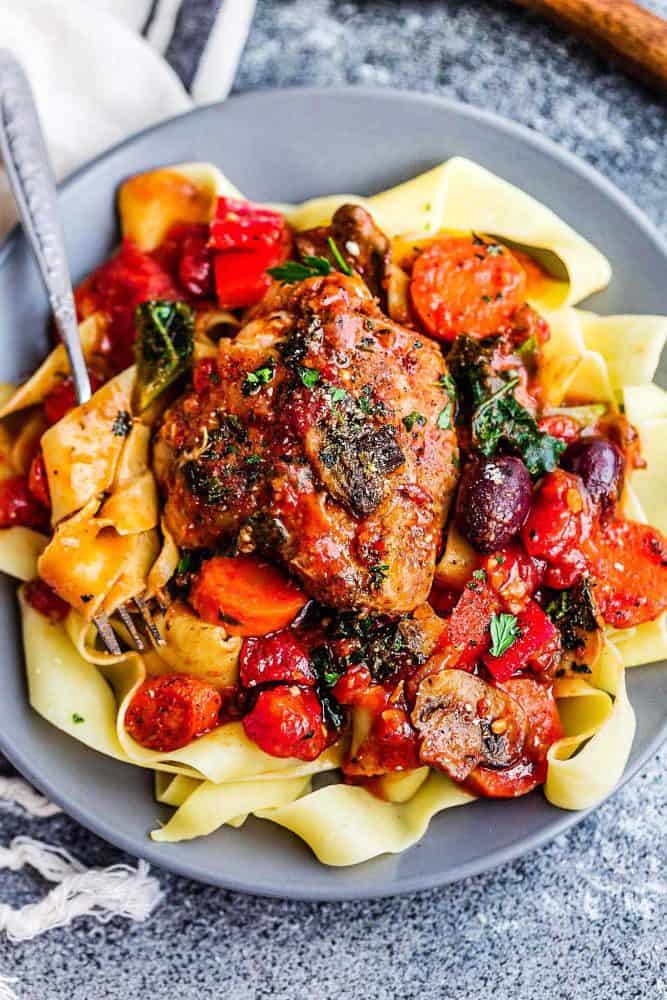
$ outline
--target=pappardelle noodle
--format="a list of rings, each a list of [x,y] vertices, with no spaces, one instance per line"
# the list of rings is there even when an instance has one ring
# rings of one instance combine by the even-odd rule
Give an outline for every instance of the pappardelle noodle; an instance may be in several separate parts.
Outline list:
[[[625,669],[667,657],[667,515],[663,444],[667,436],[667,394],[652,382],[667,333],[667,319],[657,316],[601,316],[575,307],[612,278],[604,256],[545,206],[473,162],[458,157],[370,199],[338,194],[293,206],[252,204],[211,164],[182,164],[131,177],[119,189],[121,247],[76,288],[81,340],[95,394],[77,406],[64,348],[58,345],[23,386],[2,386],[0,424],[0,568],[18,579],[31,705],[52,724],[101,753],[154,770],[156,799],[175,810],[151,836],[160,842],[195,838],[254,815],[292,830],[328,865],[348,865],[407,848],[423,835],[433,814],[480,797],[509,798],[533,792],[568,810],[598,802],[619,781],[633,741],[635,717],[626,692]],[[121,613],[145,601],[162,636],[139,652]],[[106,652],[92,620],[107,615],[122,653]]]

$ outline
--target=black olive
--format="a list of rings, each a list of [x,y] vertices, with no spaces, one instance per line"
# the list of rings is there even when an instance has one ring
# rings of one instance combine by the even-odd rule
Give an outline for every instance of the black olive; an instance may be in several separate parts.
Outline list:
[[[525,465],[518,457],[501,456],[496,458],[476,458],[466,466],[460,483],[456,512],[457,524],[464,535],[475,549],[483,553],[492,553],[506,546],[520,530],[529,512],[532,492],[530,475]]]
[[[620,449],[607,439],[597,436],[583,437],[568,446],[561,458],[561,467],[580,476],[592,500],[604,510],[613,506],[620,496],[623,486],[625,467],[624,457]]]

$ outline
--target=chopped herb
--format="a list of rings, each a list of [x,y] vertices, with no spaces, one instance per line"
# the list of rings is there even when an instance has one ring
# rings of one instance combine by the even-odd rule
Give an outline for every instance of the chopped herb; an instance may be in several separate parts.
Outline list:
[[[176,575],[182,575],[191,571],[193,567],[193,553],[188,550],[181,553],[176,569]]]
[[[262,462],[262,458],[257,454],[253,453],[245,458],[245,463],[251,465],[258,464]]]
[[[573,587],[565,590],[545,591],[545,611],[560,630],[564,649],[577,649],[582,643],[582,632],[595,632],[598,628],[597,611],[588,579],[584,578]]]
[[[132,418],[129,412],[125,410],[120,410],[117,413],[112,425],[112,432],[114,436],[124,437],[129,435],[132,427]]]
[[[189,366],[193,350],[194,310],[184,302],[174,302],[158,300],[142,302],[135,311],[135,353],[137,364],[137,375],[134,393],[137,410],[143,411],[169,386],[186,371]]]
[[[452,428],[452,404],[448,403],[440,412],[437,419],[437,427],[444,430]]]
[[[242,382],[241,391],[244,396],[254,395],[265,385],[274,379],[276,360],[271,356],[264,364],[253,371],[246,373]]]
[[[321,680],[329,687],[333,687],[345,672],[345,665],[341,664],[334,655],[332,649],[326,645],[320,645],[311,650],[310,655],[310,661],[316,675]]]
[[[484,240],[477,234],[473,232],[472,239],[473,245],[482,246],[486,245]]]
[[[346,275],[351,276],[355,273],[353,270],[344,259],[333,237],[329,236],[327,241],[331,252],[337,265],[339,270]]]
[[[80,724],[84,722],[85,722],[85,718],[76,712],[72,714],[72,722],[75,724]]]
[[[565,447],[565,442],[541,431],[532,415],[514,398],[513,391],[519,380],[517,376],[504,383],[478,405],[473,414],[471,424],[473,444],[487,457],[492,457],[503,442],[519,452],[532,476],[540,476],[556,467],[560,456]]]
[[[415,425],[422,426],[426,424],[426,419],[422,414],[417,411],[412,411],[411,413],[404,417],[402,421],[408,431],[408,432],[412,431]]]
[[[386,413],[386,407],[382,401],[373,401],[373,390],[371,385],[367,384],[363,388],[361,393],[357,401],[361,410],[365,415],[372,416],[384,416]]]
[[[505,564],[506,558],[503,554],[499,554],[495,556],[496,561],[499,566],[501,566]]]
[[[268,269],[268,273],[275,279],[284,284],[296,283],[318,275],[328,275],[331,271],[331,265],[327,259],[317,256],[305,255],[302,262],[288,261],[283,264]]]
[[[487,572],[483,569],[478,569],[472,572],[473,578],[485,584],[487,580]]]
[[[331,401],[334,403],[339,402],[343,400],[347,397],[347,392],[345,389],[338,387],[332,387],[329,389]]]
[[[382,589],[384,581],[388,574],[390,567],[386,562],[369,567],[369,571],[370,586],[372,590],[377,591]]]
[[[80,595],[80,600],[85,604],[89,603],[93,598],[93,594],[89,594],[88,593]]]
[[[493,257],[498,256],[503,254],[503,248],[500,244],[488,243],[486,245],[486,251],[487,255]]]
[[[420,340],[415,340],[413,344],[413,349],[418,350],[422,348],[424,343]]]
[[[517,616],[503,612],[499,614],[492,614],[490,624],[490,630],[492,643],[490,653],[494,656],[499,657],[511,647],[521,634],[517,624]]]
[[[318,382],[320,377],[320,373],[318,370],[309,368],[301,365],[297,365],[296,368],[301,381],[305,387],[312,389]]]
[[[485,302],[485,303],[489,303],[493,300],[491,300],[491,296],[487,294],[485,294],[481,296],[481,300]]]

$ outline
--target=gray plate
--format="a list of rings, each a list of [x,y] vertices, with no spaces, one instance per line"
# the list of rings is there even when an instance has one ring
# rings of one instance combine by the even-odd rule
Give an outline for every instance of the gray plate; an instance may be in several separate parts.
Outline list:
[[[293,201],[337,191],[369,194],[414,175],[455,154],[470,157],[518,185],[547,204],[608,254],[616,274],[610,287],[593,302],[601,312],[663,312],[667,249],[638,209],[595,171],[530,131],[469,107],[439,99],[388,92],[291,90],[245,96],[186,114],[128,140],[77,172],[62,186],[60,200],[73,274],[77,280],[106,256],[118,238],[113,196],[120,180],[136,172],[171,162],[199,159],[214,161],[251,199]],[[421,843],[400,855],[384,857],[349,869],[330,869],[318,863],[301,841],[273,825],[250,819],[241,831],[226,829],[194,842],[158,846],[148,839],[148,831],[171,812],[153,803],[151,773],[104,758],[53,729],[28,707],[13,581],[0,580],[0,646],[3,668],[3,695],[0,701],[0,747],[23,774],[78,821],[117,846],[178,873],[224,887],[259,894],[308,899],[341,899],[387,895],[431,887],[477,873],[538,847],[580,819],[583,814],[563,812],[549,805],[539,791],[516,801],[482,801],[436,816]],[[44,296],[22,235],[15,233],[0,251],[1,381],[25,377],[41,360],[46,350]],[[667,671],[655,665],[630,672],[629,691],[639,720],[626,780],[653,754],[667,732]]]

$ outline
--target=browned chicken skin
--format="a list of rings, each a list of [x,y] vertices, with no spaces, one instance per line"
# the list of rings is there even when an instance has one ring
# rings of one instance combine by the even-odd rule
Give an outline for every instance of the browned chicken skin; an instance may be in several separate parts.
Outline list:
[[[165,512],[168,527],[180,546],[217,548],[234,542],[243,551],[257,550],[283,563],[301,582],[309,596],[340,609],[366,608],[385,613],[405,612],[424,602],[429,593],[444,520],[455,483],[456,440],[441,379],[447,368],[437,344],[393,323],[383,314],[360,278],[333,273],[287,286],[275,285],[237,336],[219,342],[215,383],[200,394],[190,390],[164,415],[155,451],[156,471],[167,498]]]

